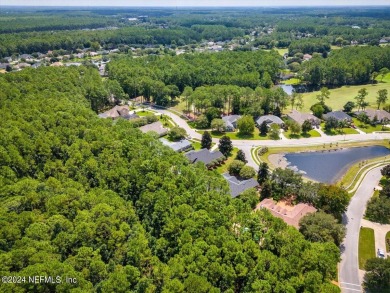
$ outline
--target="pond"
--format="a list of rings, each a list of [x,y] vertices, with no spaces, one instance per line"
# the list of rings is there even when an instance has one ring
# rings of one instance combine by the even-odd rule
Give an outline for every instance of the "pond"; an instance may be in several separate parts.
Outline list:
[[[287,93],[288,95],[292,95],[293,92],[302,93],[317,91],[321,90],[321,86],[315,85],[307,85],[303,84],[297,85],[293,85],[279,84],[281,85],[277,85],[277,86],[282,88],[286,94]],[[326,86],[330,89],[338,88],[336,86],[328,85]]]
[[[350,166],[357,162],[365,160],[390,155],[390,150],[383,146],[370,146],[364,147],[349,148],[337,150],[314,152],[292,153],[285,154],[285,157],[289,163],[289,168],[298,170],[307,177],[316,181],[326,183],[334,183],[343,176]]]

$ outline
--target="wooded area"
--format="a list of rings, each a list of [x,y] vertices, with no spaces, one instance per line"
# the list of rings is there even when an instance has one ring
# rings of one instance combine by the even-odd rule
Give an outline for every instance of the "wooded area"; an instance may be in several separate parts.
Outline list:
[[[264,211],[253,213],[249,204],[239,199],[232,200],[229,196],[226,181],[213,171],[207,171],[203,164],[190,165],[183,156],[164,146],[151,135],[144,135],[125,120],[112,121],[99,119],[89,106],[104,104],[107,92],[99,91],[89,96],[90,88],[104,89],[104,83],[96,78],[97,72],[84,67],[44,68],[0,75],[1,92],[0,97],[1,136],[0,147],[1,239],[0,270],[3,276],[18,274],[22,276],[46,274],[77,277],[77,288],[83,292],[124,292],[130,290],[137,292],[191,292],[196,287],[198,292],[284,292],[288,291],[327,292],[340,292],[329,281],[335,277],[340,250],[332,243],[309,243],[300,233]],[[1,284],[0,291],[45,292],[52,290],[67,291],[74,287],[70,284],[26,284],[17,285]]]

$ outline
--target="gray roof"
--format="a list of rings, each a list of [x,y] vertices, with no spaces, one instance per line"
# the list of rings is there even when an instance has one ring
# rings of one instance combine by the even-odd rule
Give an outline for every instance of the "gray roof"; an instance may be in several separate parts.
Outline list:
[[[315,116],[311,114],[307,113],[302,113],[296,110],[292,110],[291,112],[287,114],[287,117],[301,125],[302,125],[305,120],[307,120],[311,122],[313,124],[320,124],[321,121]]]
[[[167,129],[163,127],[162,123],[159,121],[153,123],[145,125],[139,128],[141,131],[145,133],[150,132],[156,132],[159,136],[163,136],[163,135],[167,134],[168,130]]]
[[[260,125],[265,121],[268,124],[272,124],[274,123],[280,125],[284,123],[280,118],[274,115],[265,115],[260,117],[256,120],[256,122],[259,126]]]
[[[185,139],[175,142],[171,142],[164,138],[161,138],[160,141],[165,145],[169,147],[175,151],[178,152],[184,151],[188,149],[192,148],[192,146],[191,142]]]
[[[194,163],[199,161],[202,162],[207,165],[213,161],[223,157],[224,155],[219,151],[218,150],[211,152],[207,149],[200,149],[202,150],[195,151],[191,151],[185,154],[185,156],[189,159],[191,163]]]
[[[239,115],[230,115],[222,117],[222,119],[225,123],[226,127],[235,128],[236,128],[237,124],[237,120],[241,118],[241,116]]]
[[[235,176],[232,176],[227,173],[225,173],[221,175],[228,181],[232,198],[236,197],[248,189],[257,187],[259,185],[257,181],[256,180],[252,178],[247,180],[241,180],[243,181],[238,180]]]
[[[342,111],[334,111],[323,115],[323,116],[326,121],[329,117],[333,117],[339,121],[344,120],[346,120],[351,121],[352,119],[349,115]]]
[[[380,121],[381,122],[384,118],[388,118],[386,119],[390,120],[390,113],[384,110],[367,109],[363,111],[358,111],[354,113],[357,115],[358,115],[361,113],[366,113],[370,120],[374,120],[375,115],[376,116],[378,121]]]

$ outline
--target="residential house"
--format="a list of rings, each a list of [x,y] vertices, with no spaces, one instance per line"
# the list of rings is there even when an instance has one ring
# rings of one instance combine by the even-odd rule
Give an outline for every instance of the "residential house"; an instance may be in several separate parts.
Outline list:
[[[185,154],[185,155],[189,160],[191,163],[202,162],[206,165],[208,165],[214,162],[215,161],[223,160],[225,158],[223,154],[219,151],[218,150],[214,151],[211,151],[205,148],[197,151],[191,151]]]
[[[260,117],[256,120],[256,124],[260,127],[263,122],[265,121],[268,126],[273,125],[271,124],[276,124],[280,126],[282,126],[284,123],[282,119],[274,115],[265,115]]]
[[[304,54],[303,59],[304,61],[308,61],[308,60],[312,59],[312,55],[308,54]]]
[[[304,203],[300,203],[294,206],[289,204],[284,201],[276,202],[272,199],[266,198],[257,205],[256,210],[264,208],[270,211],[272,215],[281,219],[287,224],[293,226],[299,230],[299,222],[302,217],[309,213],[313,213],[317,211],[314,207]]]
[[[226,131],[235,131],[235,130],[237,127],[237,121],[242,117],[239,115],[230,115],[222,117],[222,119],[225,123],[225,127]]]
[[[139,128],[143,133],[153,132],[157,133],[158,136],[161,137],[167,134],[168,133],[168,129],[164,128],[161,122],[159,121],[153,123],[145,125]]]
[[[355,115],[360,115],[358,114],[364,113],[367,115],[371,122],[375,123],[380,124],[387,121],[388,122],[390,122],[390,113],[384,110],[367,109],[363,111],[359,111],[355,112]]]
[[[313,127],[317,127],[320,125],[321,121],[320,119],[313,115],[308,113],[302,113],[296,110],[292,110],[291,112],[287,114],[287,117],[291,120],[295,121],[296,122],[300,125],[302,126],[303,122],[307,120],[310,122]]]
[[[235,198],[245,191],[251,188],[255,188],[259,185],[257,181],[256,180],[252,178],[247,180],[239,180],[234,176],[232,176],[228,173],[221,174],[227,181],[229,185],[230,189],[230,193],[232,198]]]
[[[331,117],[335,118],[336,120],[340,122],[341,121],[348,122],[346,123],[350,123],[352,122],[352,118],[349,115],[342,111],[333,111],[323,115],[324,120],[326,120],[330,118]]]
[[[20,69],[26,68],[27,67],[31,67],[31,64],[23,62],[24,63],[19,63],[18,65]]]
[[[185,139],[175,142],[171,142],[166,139],[162,138],[160,138],[160,141],[165,145],[169,147],[173,150],[177,152],[182,152],[193,149],[191,142]]]
[[[135,119],[136,118],[140,118],[139,116],[134,113],[132,114],[130,114],[129,109],[129,107],[125,105],[126,106],[120,106],[116,105],[116,106],[109,110],[105,112],[98,115],[101,118],[110,118],[112,119],[123,118],[127,120]]]

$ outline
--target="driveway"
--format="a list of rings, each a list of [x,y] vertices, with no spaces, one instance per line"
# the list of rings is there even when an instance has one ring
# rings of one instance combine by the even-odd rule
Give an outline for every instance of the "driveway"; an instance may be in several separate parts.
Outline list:
[[[233,145],[238,148],[243,150],[248,161],[248,165],[257,169],[258,165],[253,161],[250,150],[251,148],[260,146],[277,147],[304,146],[320,145],[345,141],[346,142],[355,142],[373,140],[377,140],[390,139],[390,133],[373,133],[369,134],[358,134],[344,135],[326,136],[309,138],[278,140],[232,140]],[[189,126],[186,121],[178,115],[164,109],[153,108],[153,110],[161,114],[164,114],[168,116],[180,127],[184,128],[186,131],[192,138],[201,139],[201,135]],[[218,144],[219,139],[213,138],[214,143]]]
[[[376,254],[379,248],[383,250],[388,257],[390,254],[386,252],[386,235],[390,230],[390,225],[388,224],[382,224],[373,222],[363,219],[362,218],[361,225],[364,227],[372,228],[374,230],[375,244],[375,250]]]
[[[374,192],[374,188],[378,185],[379,181],[382,176],[380,170],[384,167],[377,167],[366,174],[355,194],[351,200],[346,213],[343,216],[343,223],[346,227],[347,231],[345,239],[341,247],[342,252],[341,257],[341,261],[339,269],[339,281],[343,293],[350,293],[363,292],[361,287],[362,279],[359,278],[358,253],[359,231],[360,231],[361,223],[366,207],[368,201]]]

